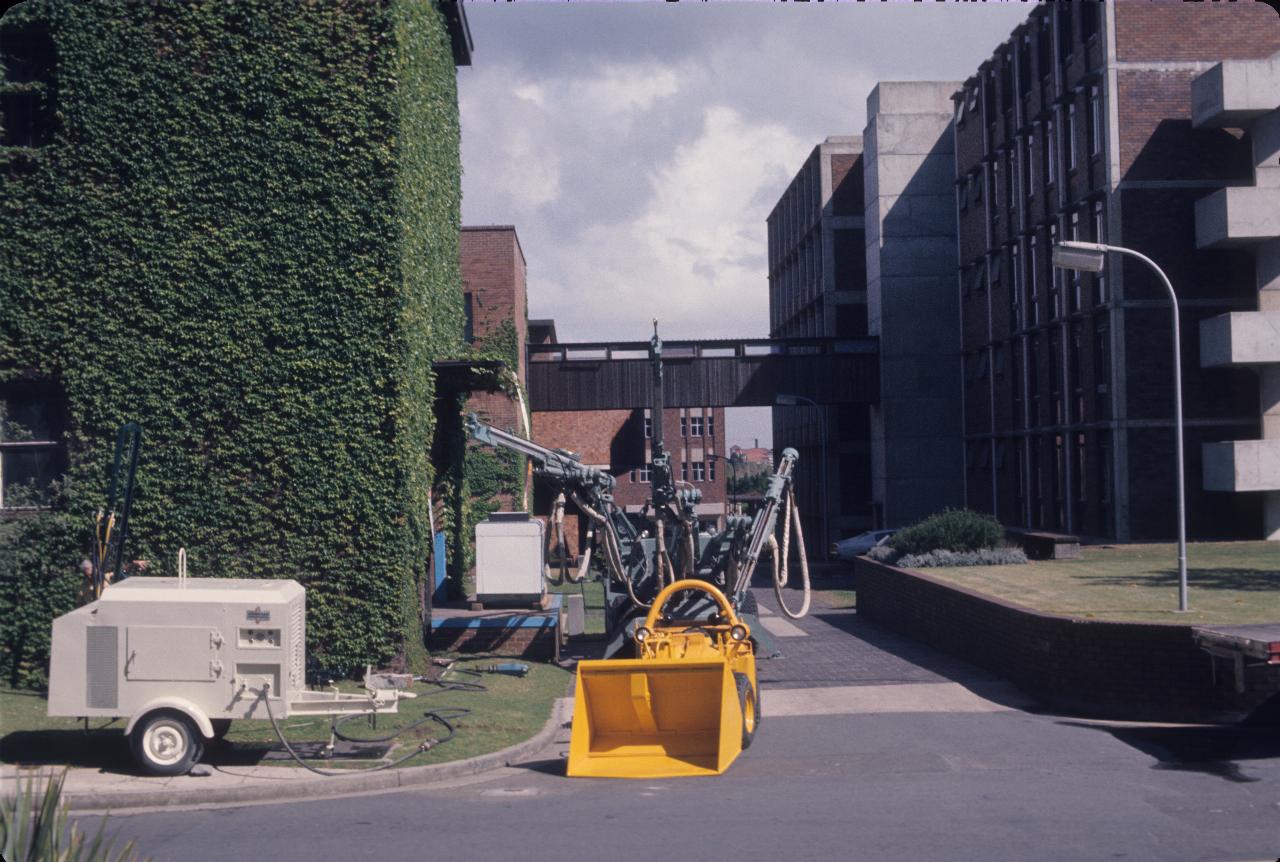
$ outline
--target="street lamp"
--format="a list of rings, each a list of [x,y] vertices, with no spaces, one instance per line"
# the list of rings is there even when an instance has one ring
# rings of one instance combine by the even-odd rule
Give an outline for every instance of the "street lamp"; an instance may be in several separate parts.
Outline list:
[[[827,454],[827,432],[825,411],[823,411],[821,426],[821,450],[820,483],[822,502],[822,515],[823,533],[821,547],[824,560],[828,560],[830,551],[830,540],[828,511],[827,475],[828,471]],[[797,407],[803,405],[808,405],[818,408],[822,407],[818,403],[804,396],[783,394],[778,394],[775,399],[775,405]]]
[[[1180,330],[1177,298],[1168,277],[1154,261],[1135,250],[1107,244],[1075,241],[1064,241],[1056,244],[1053,250],[1053,265],[1058,268],[1097,273],[1104,268],[1107,252],[1115,252],[1138,259],[1150,267],[1159,277],[1169,296],[1172,306],[1176,449],[1177,467],[1179,612],[1189,611],[1186,554],[1183,419],[1180,356]]]

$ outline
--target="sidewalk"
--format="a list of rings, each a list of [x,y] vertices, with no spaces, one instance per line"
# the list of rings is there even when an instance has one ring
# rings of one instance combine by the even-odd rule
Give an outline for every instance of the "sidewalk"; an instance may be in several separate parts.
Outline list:
[[[260,802],[279,802],[391,790],[421,785],[477,774],[529,758],[550,744],[572,715],[572,698],[558,698],[544,727],[532,738],[502,750],[464,760],[426,766],[366,771],[356,768],[341,776],[321,776],[300,767],[197,765],[195,772],[208,774],[167,777],[150,777],[83,768],[68,770],[63,797],[71,810],[81,813]],[[19,769],[13,765],[0,766],[0,796],[14,795],[19,779]],[[31,772],[23,770],[22,781]],[[41,769],[48,775],[50,766]]]

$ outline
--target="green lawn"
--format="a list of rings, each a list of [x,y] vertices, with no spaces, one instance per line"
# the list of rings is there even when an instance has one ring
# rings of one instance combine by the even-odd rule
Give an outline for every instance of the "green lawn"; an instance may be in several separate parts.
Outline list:
[[[1045,612],[1096,619],[1149,621],[1189,624],[1213,623],[1226,624],[1280,622],[1280,543],[1240,542],[1236,543],[1193,543],[1188,546],[1189,613],[1179,613],[1176,545],[1164,544],[1083,547],[1080,560],[1035,561],[1022,565],[921,569],[930,576]]]
[[[437,686],[419,682],[410,689],[420,697],[400,703],[398,714],[378,716],[376,729],[363,719],[352,720],[341,728],[347,736],[379,737],[421,719],[425,710],[437,707],[465,707],[473,713],[457,720],[457,734],[451,741],[415,756],[402,765],[413,766],[458,760],[498,750],[532,737],[545,725],[553,700],[566,695],[571,673],[553,665],[528,662],[531,672],[523,678],[492,674],[475,677],[454,672],[449,680],[482,683],[488,691],[452,691],[440,693]],[[105,719],[91,719],[87,735],[80,720],[46,717],[46,698],[36,693],[0,689],[0,762],[55,763],[98,768],[132,768],[121,720],[108,726]],[[223,745],[211,747],[204,761],[224,765],[260,764],[294,765],[292,760],[262,759],[278,742],[269,722],[262,720],[234,721]],[[323,742],[329,740],[329,718],[288,718],[279,722],[289,743]],[[446,732],[437,723],[429,722],[402,735],[387,756],[396,758],[427,737],[441,738]],[[367,760],[346,763],[320,762],[326,769],[347,765],[359,768],[370,766]],[[498,658],[458,664],[460,668],[514,659]],[[343,684],[343,690],[360,690],[356,684]]]

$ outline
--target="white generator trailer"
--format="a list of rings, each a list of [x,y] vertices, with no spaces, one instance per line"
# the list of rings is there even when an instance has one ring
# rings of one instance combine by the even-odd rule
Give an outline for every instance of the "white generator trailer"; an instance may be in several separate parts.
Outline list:
[[[109,587],[98,600],[53,620],[48,709],[49,716],[129,718],[125,731],[134,757],[144,771],[156,775],[184,775],[201,756],[206,742],[224,735],[232,719],[278,719],[301,715],[334,715],[397,711],[399,692],[367,686],[367,695],[305,689],[305,589],[293,580],[133,577]]]

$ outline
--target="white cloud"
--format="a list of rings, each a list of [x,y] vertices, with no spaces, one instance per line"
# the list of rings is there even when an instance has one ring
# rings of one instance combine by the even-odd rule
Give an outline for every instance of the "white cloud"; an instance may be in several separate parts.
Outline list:
[[[767,286],[765,280],[765,220],[769,210],[759,205],[761,187],[782,188],[812,146],[778,125],[749,123],[738,111],[724,105],[707,110],[697,139],[676,149],[650,176],[648,201],[637,215],[623,223],[587,226],[568,250],[549,261],[561,276],[559,288],[548,295],[532,290],[537,314],[558,315],[567,310],[595,308],[606,313],[593,322],[595,331],[630,340],[643,340],[647,323],[654,316],[664,321],[663,332],[670,337],[728,337],[767,334]],[[567,333],[572,339],[586,337],[575,328]],[[576,323],[584,316],[570,312]]]

